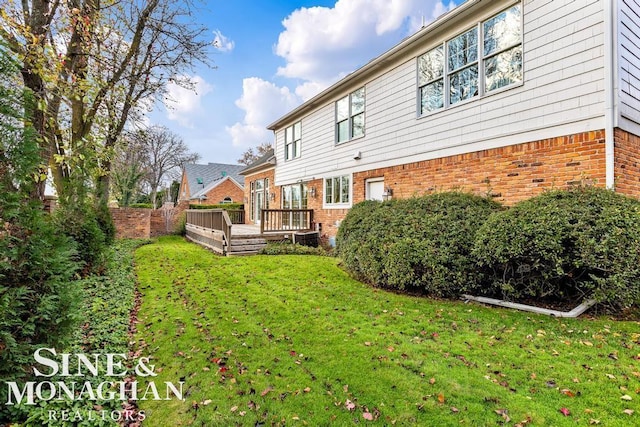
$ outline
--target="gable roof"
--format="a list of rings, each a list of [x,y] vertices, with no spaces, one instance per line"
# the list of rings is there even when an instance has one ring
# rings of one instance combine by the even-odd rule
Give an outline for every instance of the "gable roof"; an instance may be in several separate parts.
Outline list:
[[[242,175],[248,175],[267,168],[276,164],[276,159],[274,153],[274,149],[272,148],[262,156],[253,162],[242,169],[239,173]]]
[[[244,187],[244,177],[238,173],[245,167],[243,165],[239,165],[215,163],[207,164],[185,164],[184,171],[189,186],[189,190],[192,195],[201,192],[201,190],[207,187],[213,188],[221,182],[227,177],[232,178],[240,187]]]
[[[225,177],[211,182],[211,183],[190,196],[190,199],[199,199],[204,196],[210,191],[219,185],[226,181],[230,181],[240,188],[240,190],[243,190],[243,186],[230,176]]]

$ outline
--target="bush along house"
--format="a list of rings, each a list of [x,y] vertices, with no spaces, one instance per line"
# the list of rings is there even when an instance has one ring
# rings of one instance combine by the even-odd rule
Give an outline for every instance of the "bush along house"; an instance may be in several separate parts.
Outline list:
[[[635,196],[640,196],[640,2],[636,0],[577,0],[569,2],[541,0],[505,1],[467,1],[268,126],[275,133],[273,177],[269,177],[268,189],[244,191],[255,208],[266,199],[272,207],[312,210],[314,228],[331,241],[350,206],[366,199],[404,198],[440,190],[457,189],[488,195],[507,205],[538,194],[545,189],[562,188],[585,182]]]

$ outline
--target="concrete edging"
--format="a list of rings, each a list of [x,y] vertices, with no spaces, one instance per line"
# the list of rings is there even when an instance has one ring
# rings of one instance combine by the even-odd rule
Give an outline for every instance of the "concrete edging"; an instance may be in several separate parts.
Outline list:
[[[586,300],[572,310],[567,312],[560,311],[536,307],[523,304],[516,303],[485,297],[479,297],[468,295],[462,295],[461,298],[468,301],[474,301],[487,304],[496,305],[509,308],[557,317],[568,318],[576,318],[596,303],[596,301],[592,299]]]

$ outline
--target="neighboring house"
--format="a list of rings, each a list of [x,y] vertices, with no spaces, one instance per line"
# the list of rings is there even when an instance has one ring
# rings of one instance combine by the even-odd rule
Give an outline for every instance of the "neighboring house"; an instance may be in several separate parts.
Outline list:
[[[242,203],[244,192],[244,177],[238,173],[245,167],[241,165],[210,163],[205,165],[199,164],[186,164],[183,169],[180,190],[179,201],[188,201],[193,204]]]
[[[244,192],[245,223],[260,225],[260,213],[262,209],[269,209],[270,206],[280,206],[280,197],[273,186],[276,161],[273,148],[258,159],[240,171],[239,174],[244,176],[245,187]]]
[[[314,209],[315,223],[327,237],[335,236],[340,222],[353,204],[366,199],[404,198],[440,190],[460,189],[488,195],[509,205],[551,188],[561,188],[587,181],[631,195],[640,196],[640,21],[638,0],[512,1],[477,1],[469,0],[271,124],[275,137],[275,155],[278,164],[271,184],[276,195],[272,207],[296,207]]]

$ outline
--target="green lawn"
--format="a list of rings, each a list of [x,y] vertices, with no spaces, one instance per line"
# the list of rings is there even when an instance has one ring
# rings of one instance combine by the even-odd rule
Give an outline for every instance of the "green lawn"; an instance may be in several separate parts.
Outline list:
[[[585,425],[626,426],[640,423],[640,323],[606,319],[560,319],[458,302],[437,301],[377,290],[351,279],[339,266],[338,259],[312,256],[264,256],[222,258],[174,236],[136,250],[136,269],[143,298],[139,316],[137,343],[142,356],[150,355],[158,373],[155,382],[184,380],[185,401],[143,401],[140,406],[146,413],[145,426],[188,425],[206,426],[305,425],[350,425],[354,424],[443,426],[452,425],[509,425],[566,426]]]

